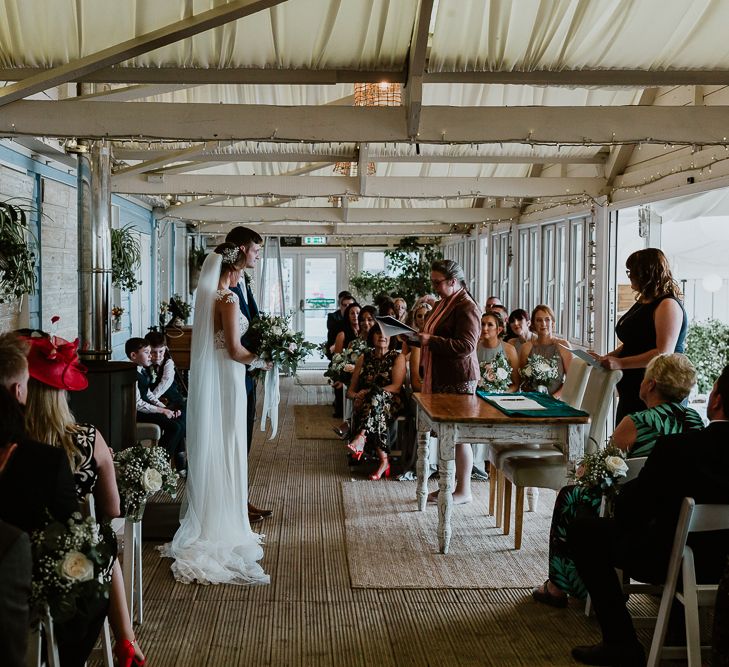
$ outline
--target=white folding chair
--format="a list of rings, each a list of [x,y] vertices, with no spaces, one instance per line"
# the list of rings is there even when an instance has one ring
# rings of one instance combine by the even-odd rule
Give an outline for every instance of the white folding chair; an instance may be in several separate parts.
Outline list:
[[[38,626],[30,630],[26,660],[26,664],[30,667],[42,667],[43,663],[50,667],[61,667],[60,662],[57,642],[55,636],[52,616],[47,605],[45,607],[38,620]],[[46,651],[45,660],[43,660],[43,653],[42,649],[44,636],[46,641]]]
[[[143,596],[142,553],[142,521],[134,522],[127,518],[124,523],[124,538],[123,561],[122,567],[126,598],[131,622],[135,622],[135,611],[137,622],[141,625],[143,621]]]
[[[714,606],[719,582],[712,584],[697,584],[693,550],[687,543],[688,536],[692,533],[723,530],[729,530],[729,504],[695,504],[694,498],[685,498],[680,513],[657,619],[648,661],[648,667],[658,667],[661,657],[672,658],[678,656],[687,659],[688,667],[701,667],[702,662],[701,657],[702,650],[708,651],[710,647],[701,645],[700,637],[699,606]],[[686,633],[686,647],[673,647],[663,648],[672,604],[674,598],[684,605]],[[682,577],[683,591],[675,590],[680,570]]]
[[[149,446],[157,446],[162,434],[160,426],[152,423],[138,422],[136,425],[136,439],[138,443],[142,444],[145,442],[150,442]]]

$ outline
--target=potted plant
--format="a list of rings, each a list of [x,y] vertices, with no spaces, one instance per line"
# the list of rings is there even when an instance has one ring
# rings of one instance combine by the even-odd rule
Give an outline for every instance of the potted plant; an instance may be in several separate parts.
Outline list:
[[[141,283],[136,277],[136,272],[141,263],[141,251],[139,242],[132,232],[132,225],[128,225],[118,229],[112,229],[111,234],[112,266],[112,282],[114,286],[129,292],[135,291]]]
[[[30,207],[5,201],[0,203],[0,303],[7,303],[19,300],[25,294],[35,294],[36,283],[35,262],[36,257],[33,248],[35,241],[28,224],[27,214],[34,210]],[[29,235],[34,243],[28,240]]]

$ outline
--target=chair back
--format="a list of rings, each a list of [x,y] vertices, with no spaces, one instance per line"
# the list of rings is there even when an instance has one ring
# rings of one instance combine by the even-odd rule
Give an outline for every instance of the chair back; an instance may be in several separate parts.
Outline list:
[[[573,407],[578,408],[582,402],[591,367],[588,363],[578,357],[573,357],[570,363],[561,392],[561,400]]]
[[[700,504],[694,506],[690,519],[688,533],[710,531],[729,530],[729,505],[725,504]]]
[[[605,438],[605,425],[615,386],[622,377],[622,370],[609,370],[593,367],[589,375],[580,408],[589,414],[591,419],[590,428],[586,436],[585,447],[585,453],[591,453],[601,446]]]

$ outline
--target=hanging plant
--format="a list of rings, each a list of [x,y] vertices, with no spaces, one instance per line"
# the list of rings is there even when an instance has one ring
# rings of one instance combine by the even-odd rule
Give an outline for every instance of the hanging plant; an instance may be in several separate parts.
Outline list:
[[[141,283],[136,277],[136,272],[141,263],[141,251],[139,242],[131,230],[133,225],[128,225],[119,229],[111,229],[112,270],[112,285],[128,292],[134,292]]]
[[[33,212],[32,208],[6,202],[0,202],[0,303],[6,303],[16,301],[26,294],[35,294],[36,285],[35,262],[36,257],[33,247],[37,243],[28,225],[26,212]],[[28,241],[29,235],[33,242]]]

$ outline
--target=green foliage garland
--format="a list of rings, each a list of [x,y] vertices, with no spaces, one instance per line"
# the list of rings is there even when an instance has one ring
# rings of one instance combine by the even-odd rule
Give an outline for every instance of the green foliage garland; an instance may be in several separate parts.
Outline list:
[[[689,325],[686,341],[686,354],[696,369],[698,390],[701,393],[707,393],[711,391],[714,382],[719,376],[724,367],[729,363],[729,326],[715,319],[708,319],[704,322],[694,322]]]
[[[403,237],[396,247],[384,251],[389,261],[390,271],[400,275],[390,276],[384,272],[375,273],[364,271],[350,278],[351,286],[363,300],[383,293],[404,298],[410,307],[418,297],[430,292],[430,266],[432,262],[444,258],[435,241],[422,242],[416,237]]]
[[[0,304],[18,300],[24,294],[34,294],[36,289],[35,261],[36,257],[33,247],[35,238],[32,244],[28,242],[28,236],[33,236],[28,224],[26,213],[32,209],[5,201],[0,203]]]
[[[112,268],[112,285],[128,292],[134,292],[142,282],[136,279],[136,272],[141,263],[141,251],[139,242],[131,231],[132,225],[128,225],[119,229],[111,229]]]

